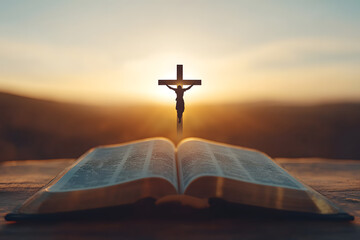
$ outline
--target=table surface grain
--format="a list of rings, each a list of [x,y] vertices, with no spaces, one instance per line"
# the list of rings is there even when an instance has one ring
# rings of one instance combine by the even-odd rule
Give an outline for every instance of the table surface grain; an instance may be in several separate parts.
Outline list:
[[[0,239],[138,239],[265,239],[360,239],[360,160],[342,160],[311,158],[295,159],[281,158],[275,160],[294,176],[321,193],[348,212],[355,216],[355,220],[351,222],[339,222],[315,220],[254,218],[247,219],[243,218],[228,219],[222,218],[197,220],[193,219],[128,219],[108,221],[68,221],[46,222],[5,222],[4,215],[20,204],[47,183],[63,169],[73,163],[74,159],[42,160],[16,161],[1,162],[0,167]]]

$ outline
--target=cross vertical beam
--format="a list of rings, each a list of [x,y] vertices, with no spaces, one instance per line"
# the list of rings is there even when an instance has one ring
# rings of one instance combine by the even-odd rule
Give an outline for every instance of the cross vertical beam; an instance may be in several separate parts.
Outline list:
[[[177,129],[177,143],[178,143],[182,140],[183,134],[183,120],[179,123],[176,119]]]
[[[183,65],[177,65],[177,79],[178,81],[182,81],[183,79]]]

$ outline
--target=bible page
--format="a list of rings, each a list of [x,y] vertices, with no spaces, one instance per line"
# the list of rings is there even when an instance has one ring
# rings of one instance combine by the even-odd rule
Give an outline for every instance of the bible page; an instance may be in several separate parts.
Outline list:
[[[179,171],[180,191],[184,192],[191,182],[197,178],[203,176],[215,176],[233,179],[257,184],[305,190],[305,187],[265,155],[259,152],[238,147],[232,147],[227,145],[199,140],[188,140],[180,144],[178,151],[178,161]]]
[[[175,146],[168,140],[159,138],[154,140],[149,140],[118,146],[100,147],[95,149],[81,158],[74,167],[69,170],[61,179],[49,188],[49,191],[60,192],[97,188],[119,184],[139,179],[151,177],[157,177],[165,179],[174,185],[175,188],[178,189],[176,164],[175,159]]]

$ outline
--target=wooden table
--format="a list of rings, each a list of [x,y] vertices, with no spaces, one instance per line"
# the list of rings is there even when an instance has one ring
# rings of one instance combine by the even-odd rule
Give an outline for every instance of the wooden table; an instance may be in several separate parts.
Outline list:
[[[314,159],[277,159],[275,160],[296,177],[318,191],[355,216],[355,221],[349,222],[338,222],[314,220],[268,219],[259,218],[213,219],[202,220],[188,219],[141,219],[102,221],[70,221],[48,222],[27,222],[23,223],[7,222],[3,219],[5,214],[21,203],[54,177],[59,172],[74,161],[73,159],[26,161],[10,161],[1,163],[0,168],[0,239],[102,239],[106,238],[117,239],[243,239],[360,239],[360,161],[354,160],[337,160],[312,158]]]

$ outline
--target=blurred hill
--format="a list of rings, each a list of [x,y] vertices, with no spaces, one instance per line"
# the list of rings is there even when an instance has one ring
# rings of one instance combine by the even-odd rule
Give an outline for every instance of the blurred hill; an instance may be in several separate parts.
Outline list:
[[[99,145],[118,143],[149,137],[163,136],[175,141],[176,137],[176,114],[174,106],[138,105],[103,106],[92,106],[54,102],[23,97],[0,92],[0,160],[66,158],[73,158],[78,157],[90,148]],[[204,105],[192,105],[187,103],[184,118],[184,137],[193,136],[257,149],[265,152],[273,157],[318,157],[360,159],[360,104],[343,103],[308,106],[292,106],[266,103],[248,104]]]

